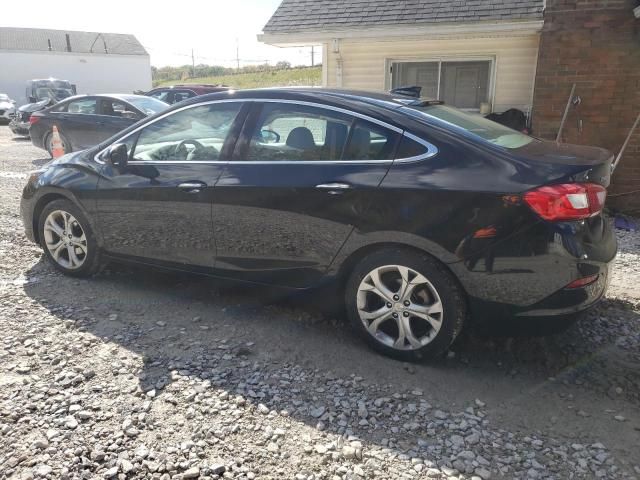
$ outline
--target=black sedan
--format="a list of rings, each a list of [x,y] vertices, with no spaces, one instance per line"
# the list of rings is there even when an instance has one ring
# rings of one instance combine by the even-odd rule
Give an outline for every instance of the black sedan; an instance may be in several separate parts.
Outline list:
[[[610,177],[612,154],[602,149],[545,142],[437,102],[393,95],[330,90],[283,89],[228,92],[196,97],[135,125],[92,149],[64,156],[32,174],[24,190],[21,207],[26,235],[42,246],[47,257],[60,271],[73,276],[91,276],[105,259],[120,260],[189,271],[223,278],[296,289],[310,289],[329,282],[340,286],[349,318],[364,339],[381,352],[407,360],[437,355],[447,350],[469,316],[507,315],[537,322],[548,316],[564,317],[591,307],[604,295],[617,245],[610,225],[602,213]]]
[[[30,124],[29,132],[33,145],[39,148],[46,149],[51,155],[52,149],[52,131],[54,124],[59,132],[65,153],[84,149],[94,146],[148,116],[162,111],[168,108],[168,104],[146,96],[113,94],[115,95],[84,95],[72,97],[43,110],[32,113],[29,119]]]

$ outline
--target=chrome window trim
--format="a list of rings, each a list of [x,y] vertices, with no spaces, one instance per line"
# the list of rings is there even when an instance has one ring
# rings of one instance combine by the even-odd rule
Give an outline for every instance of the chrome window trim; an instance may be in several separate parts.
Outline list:
[[[427,150],[424,154],[412,157],[397,159],[396,158],[395,163],[413,163],[422,161],[433,157],[438,154],[438,148],[434,145],[419,137],[406,131],[405,130],[404,136],[424,146]]]
[[[98,152],[94,156],[94,161],[100,164],[106,164],[99,157],[113,145],[124,141],[146,127],[174,114],[185,110],[202,106],[223,103],[254,102],[292,104],[320,108],[338,112],[371,122],[417,142],[426,147],[427,153],[413,157],[391,160],[324,160],[302,161],[291,160],[283,161],[220,161],[216,160],[206,161],[170,161],[136,160],[127,163],[133,165],[156,164],[176,164],[180,165],[189,164],[246,164],[251,165],[272,164],[276,165],[281,164],[377,164],[408,163],[421,161],[435,156],[439,151],[436,146],[412,134],[386,122],[343,108],[312,102],[283,99],[238,98],[234,99],[227,99],[215,100],[188,105],[164,114],[117,139],[108,146]]]

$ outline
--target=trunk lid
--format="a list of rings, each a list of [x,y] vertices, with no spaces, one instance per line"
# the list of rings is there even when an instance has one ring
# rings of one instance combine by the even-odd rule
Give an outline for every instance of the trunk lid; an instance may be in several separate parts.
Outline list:
[[[555,142],[539,140],[512,151],[518,158],[528,163],[533,167],[538,163],[543,170],[549,170],[549,183],[555,183],[559,181],[567,181],[599,184],[605,187],[609,186],[611,178],[611,166],[615,156],[609,151],[603,148],[568,144],[559,144]]]

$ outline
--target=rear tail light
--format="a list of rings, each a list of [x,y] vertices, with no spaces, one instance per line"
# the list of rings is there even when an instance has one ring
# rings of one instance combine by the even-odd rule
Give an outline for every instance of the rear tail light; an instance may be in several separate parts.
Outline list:
[[[33,125],[37,123],[40,119],[40,117],[38,116],[32,115],[29,117],[29,121],[30,125]]]
[[[606,196],[606,189],[600,185],[588,183],[577,183],[573,184],[563,184],[544,186],[528,192],[524,196],[525,202],[542,218],[549,221],[569,221],[585,219],[599,214],[604,207]]]
[[[593,283],[598,280],[599,275],[596,274],[575,280],[565,287],[567,289],[575,289],[579,288],[584,287]]]

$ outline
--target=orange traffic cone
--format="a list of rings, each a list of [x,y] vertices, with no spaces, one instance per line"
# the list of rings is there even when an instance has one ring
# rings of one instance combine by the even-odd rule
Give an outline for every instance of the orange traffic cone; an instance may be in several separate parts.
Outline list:
[[[57,158],[65,154],[65,152],[60,135],[56,126],[54,124],[52,131],[52,142],[51,154],[53,158]]]

